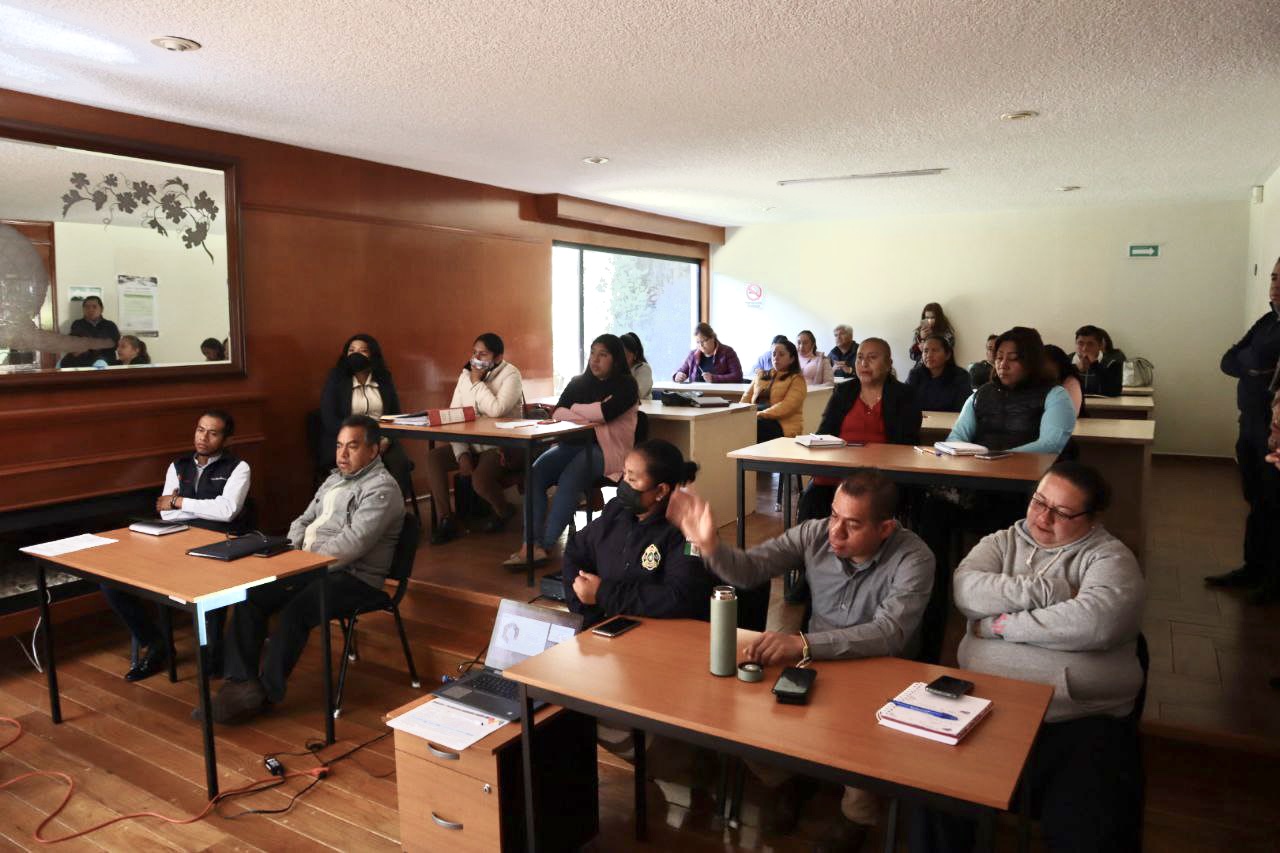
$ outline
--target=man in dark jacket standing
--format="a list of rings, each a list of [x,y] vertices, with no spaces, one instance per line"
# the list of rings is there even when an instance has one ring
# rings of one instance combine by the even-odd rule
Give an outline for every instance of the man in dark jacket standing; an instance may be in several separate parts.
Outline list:
[[[1219,588],[1250,588],[1250,604],[1266,604],[1280,600],[1280,526],[1275,522],[1280,509],[1280,473],[1265,461],[1270,422],[1270,383],[1280,356],[1280,259],[1271,272],[1269,294],[1270,310],[1255,322],[1242,339],[1225,353],[1220,363],[1224,373],[1237,379],[1237,404],[1240,414],[1236,452],[1245,498],[1250,505],[1245,529],[1243,565],[1232,571],[1205,579],[1207,586]]]

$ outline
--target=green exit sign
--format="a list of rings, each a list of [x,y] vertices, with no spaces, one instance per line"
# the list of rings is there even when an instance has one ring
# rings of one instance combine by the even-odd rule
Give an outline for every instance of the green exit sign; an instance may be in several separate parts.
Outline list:
[[[1158,258],[1160,253],[1160,248],[1158,244],[1130,244],[1128,247],[1128,257],[1133,258]]]

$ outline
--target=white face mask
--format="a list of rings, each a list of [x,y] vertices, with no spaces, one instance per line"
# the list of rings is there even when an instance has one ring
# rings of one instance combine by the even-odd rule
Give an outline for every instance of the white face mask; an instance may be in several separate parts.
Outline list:
[[[490,370],[493,366],[493,362],[473,358],[470,363],[473,369],[484,371]]]

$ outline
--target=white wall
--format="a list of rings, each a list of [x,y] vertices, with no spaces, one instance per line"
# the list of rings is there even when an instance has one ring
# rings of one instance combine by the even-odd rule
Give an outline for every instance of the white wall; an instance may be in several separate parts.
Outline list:
[[[825,350],[836,323],[850,322],[857,338],[884,337],[891,343],[900,377],[910,365],[907,351],[924,302],[940,301],[957,331],[957,359],[964,364],[982,357],[986,336],[1019,324],[1037,326],[1046,340],[1072,352],[1074,328],[1089,322],[1105,327],[1128,356],[1147,356],[1157,367],[1157,451],[1230,456],[1236,431],[1233,383],[1217,367],[1221,352],[1238,338],[1245,299],[1241,279],[1249,249],[1249,203],[1237,202],[1171,204],[1102,209],[1072,209],[887,217],[877,219],[751,226],[734,229],[712,259],[711,320],[721,338],[737,349],[745,364],[765,349],[772,335],[813,328]],[[1126,258],[1128,243],[1159,243],[1160,259]],[[763,307],[751,307],[744,291],[750,283],[763,289]]]
[[[1280,255],[1280,168],[1264,183],[1264,200],[1262,204],[1251,204],[1249,210],[1250,230],[1243,325],[1246,330],[1267,310],[1270,273]]]
[[[82,311],[68,304],[71,286],[95,286],[103,288],[104,316],[121,325],[115,276],[121,274],[157,277],[159,337],[144,339],[153,363],[201,362],[200,342],[209,336],[222,340],[229,335],[229,319],[225,235],[210,235],[206,242],[215,259],[213,263],[201,249],[185,249],[179,228],[162,237],[150,229],[119,225],[108,226],[55,222],[54,230],[59,326],[65,332]]]

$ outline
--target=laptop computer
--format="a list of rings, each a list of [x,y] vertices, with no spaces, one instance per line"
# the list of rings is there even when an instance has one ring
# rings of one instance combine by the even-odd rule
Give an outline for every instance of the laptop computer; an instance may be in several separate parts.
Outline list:
[[[581,615],[503,599],[500,604],[491,635],[484,665],[476,667],[459,679],[434,690],[432,694],[508,720],[518,720],[522,715],[518,694],[518,684],[502,677],[502,671],[571,637],[581,630],[583,619]]]

